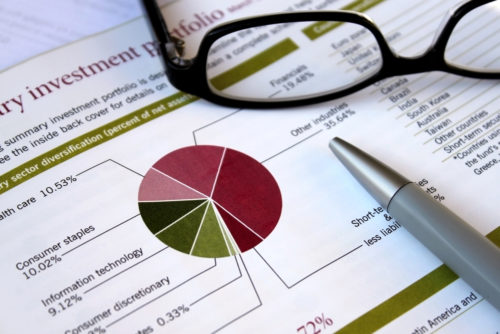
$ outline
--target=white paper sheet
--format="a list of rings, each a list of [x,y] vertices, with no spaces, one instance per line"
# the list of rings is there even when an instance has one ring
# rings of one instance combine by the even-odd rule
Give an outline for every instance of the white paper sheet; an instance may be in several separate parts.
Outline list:
[[[1,333],[204,333],[211,332],[244,333],[264,332],[299,333],[341,332],[424,333],[439,330],[443,333],[494,333],[500,329],[499,312],[461,279],[456,279],[441,262],[389,216],[350,176],[328,149],[328,140],[337,135],[349,140],[422,185],[431,194],[486,235],[498,236],[499,159],[498,80],[478,80],[434,72],[387,79],[350,96],[311,106],[280,110],[243,110],[221,107],[176,91],[162,75],[162,62],[150,54],[150,36],[144,18],[139,18],[127,24],[32,59],[0,74],[0,199],[0,270],[2,274]],[[276,228],[260,243],[242,254],[214,259],[195,256],[168,247],[149,231],[138,209],[139,190],[145,175],[160,158],[176,150],[196,145],[215,145],[246,154],[270,172],[280,190],[282,206]],[[426,48],[437,21],[456,1],[406,3],[384,0],[365,11],[392,37],[394,49],[415,54]],[[196,21],[198,16],[221,11],[225,20],[260,12],[281,11],[290,6],[304,9],[345,7],[349,1],[224,1],[210,2],[184,1],[165,8],[171,28]],[[226,235],[226,244],[239,245],[237,235],[223,225],[226,216],[221,208],[216,216]],[[188,44],[196,45],[210,25],[188,35]],[[245,211],[245,196],[228,201]],[[208,163],[191,166],[188,159],[184,168],[207,169]],[[248,174],[239,181],[252,184]],[[442,122],[444,129],[429,130]],[[429,24],[422,13],[434,18]],[[235,158],[235,162],[245,162],[247,158]]]

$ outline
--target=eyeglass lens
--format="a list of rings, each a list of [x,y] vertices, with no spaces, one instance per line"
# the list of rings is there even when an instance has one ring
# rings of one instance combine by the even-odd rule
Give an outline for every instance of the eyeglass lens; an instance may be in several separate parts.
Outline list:
[[[451,35],[445,51],[445,60],[450,64],[467,69],[478,71],[496,72],[500,71],[500,1],[495,1],[479,7],[471,11],[462,18],[454,29]],[[488,53],[483,51],[488,49]]]
[[[299,99],[334,92],[350,86],[376,73],[382,65],[382,58],[375,38],[371,32],[362,26],[352,23],[328,22],[296,22],[267,25],[242,30],[225,36],[213,44],[209,52],[207,67],[207,75],[211,89],[218,94],[240,99],[268,100],[271,96],[276,99]]]
[[[356,84],[377,73],[382,65],[382,57],[376,39],[369,30],[358,24],[343,22],[295,22],[265,25],[242,30],[226,35],[214,42],[210,48],[206,66],[209,85],[214,93],[235,99],[267,101],[271,98],[281,100],[296,100],[340,91]],[[480,71],[498,71],[500,67],[500,1],[495,1],[475,9],[462,18],[452,33],[446,47],[445,58],[448,63],[459,67]],[[487,54],[478,50],[490,50]]]

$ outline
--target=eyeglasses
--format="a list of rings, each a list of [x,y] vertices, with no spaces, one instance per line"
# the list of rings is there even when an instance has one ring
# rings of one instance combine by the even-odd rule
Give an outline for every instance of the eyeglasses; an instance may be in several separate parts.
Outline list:
[[[197,55],[190,59],[183,58],[183,41],[169,32],[156,1],[143,0],[144,5],[164,61],[168,78],[173,85],[180,90],[219,104],[236,107],[253,108],[264,108],[294,106],[324,101],[348,95],[387,77],[431,71],[442,71],[469,77],[496,79],[500,78],[500,0],[470,0],[450,11],[428,50],[417,57],[409,58],[395,54],[374,22],[364,14],[350,11],[320,11],[292,12],[252,17],[217,26],[208,32],[201,41]]]

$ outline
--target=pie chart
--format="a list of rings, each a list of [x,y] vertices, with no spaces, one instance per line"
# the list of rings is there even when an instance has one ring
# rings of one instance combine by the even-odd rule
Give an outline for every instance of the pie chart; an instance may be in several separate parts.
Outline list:
[[[250,250],[261,242],[273,231],[279,220],[282,208],[282,201],[280,189],[272,174],[260,163],[251,157],[233,149],[218,146],[200,145],[180,148],[167,154],[153,165],[146,174],[140,186],[138,199],[140,214],[148,229],[165,244],[181,252],[195,256],[213,258],[232,256]]]

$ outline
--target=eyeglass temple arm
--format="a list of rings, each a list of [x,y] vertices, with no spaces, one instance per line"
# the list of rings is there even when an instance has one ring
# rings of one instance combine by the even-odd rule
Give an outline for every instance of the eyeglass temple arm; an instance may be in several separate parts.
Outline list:
[[[143,0],[142,3],[145,10],[150,23],[150,26],[157,40],[161,44],[162,50],[165,45],[166,56],[171,60],[182,57],[184,52],[184,41],[171,35],[168,30],[167,25],[162,15],[159,7],[156,0]]]

